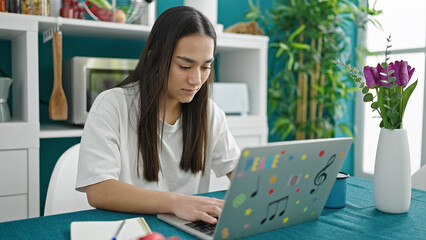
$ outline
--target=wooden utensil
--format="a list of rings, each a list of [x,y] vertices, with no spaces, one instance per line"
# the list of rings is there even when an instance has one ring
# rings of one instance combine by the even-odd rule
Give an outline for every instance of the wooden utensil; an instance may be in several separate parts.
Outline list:
[[[49,103],[49,115],[50,119],[55,120],[66,120],[68,111],[67,102],[62,86],[62,33],[59,29],[53,33],[52,45],[53,47],[53,55],[54,75],[54,79],[53,88],[51,96]]]

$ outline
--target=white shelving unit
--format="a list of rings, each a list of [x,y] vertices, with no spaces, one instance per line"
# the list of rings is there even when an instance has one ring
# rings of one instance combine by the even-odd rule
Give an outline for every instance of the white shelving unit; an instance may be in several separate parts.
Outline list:
[[[82,128],[63,125],[40,125],[39,118],[38,34],[42,33],[47,29],[58,25],[65,36],[76,36],[146,40],[150,31],[150,26],[80,20],[6,13],[0,13],[0,40],[11,40],[12,61],[12,74],[13,116],[12,121],[0,124],[0,222],[5,221],[39,216],[40,209],[39,178],[39,143],[42,138],[57,138],[78,137],[82,136]],[[266,108],[267,86],[267,51],[269,38],[265,36],[257,36],[223,33],[218,33],[217,49],[220,56],[219,73],[219,79],[223,82],[242,82],[248,84],[250,108],[248,116],[228,116],[229,126],[240,147],[267,142],[268,133]],[[222,179],[212,184],[211,190],[221,189],[227,181]]]

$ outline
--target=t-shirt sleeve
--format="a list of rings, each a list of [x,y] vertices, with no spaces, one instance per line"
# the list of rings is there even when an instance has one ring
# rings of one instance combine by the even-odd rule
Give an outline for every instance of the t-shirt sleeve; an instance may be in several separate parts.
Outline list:
[[[212,134],[217,137],[213,139],[214,143],[213,149],[212,164],[212,169],[217,177],[221,177],[225,175],[234,170],[238,162],[240,155],[240,150],[234,138],[229,129],[225,114],[214,102],[211,106],[214,112],[213,114],[214,116],[212,122]]]
[[[112,179],[118,180],[120,172],[120,166],[119,137],[120,113],[120,106],[116,96],[110,90],[99,95],[96,99],[89,113],[84,129],[80,147],[76,186],[76,190],[85,192],[85,187],[97,183],[107,180]]]

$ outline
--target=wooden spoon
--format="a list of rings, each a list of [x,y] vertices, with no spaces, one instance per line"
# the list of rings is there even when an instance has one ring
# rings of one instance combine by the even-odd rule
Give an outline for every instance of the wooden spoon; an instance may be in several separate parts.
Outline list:
[[[60,30],[53,32],[53,37],[52,41],[53,51],[54,76],[53,88],[49,104],[49,115],[50,119],[55,120],[66,120],[68,112],[66,96],[65,95],[62,86],[62,32]]]

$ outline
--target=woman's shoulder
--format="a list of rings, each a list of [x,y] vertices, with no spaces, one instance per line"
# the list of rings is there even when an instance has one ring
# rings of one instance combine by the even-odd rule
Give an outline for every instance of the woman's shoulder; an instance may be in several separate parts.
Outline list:
[[[91,108],[91,110],[96,111],[106,108],[116,107],[119,108],[126,107],[130,99],[134,99],[136,93],[137,87],[136,88],[135,86],[130,84],[122,87],[115,87],[104,91],[99,94],[96,98]]]

